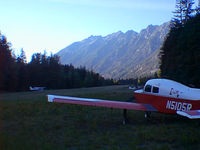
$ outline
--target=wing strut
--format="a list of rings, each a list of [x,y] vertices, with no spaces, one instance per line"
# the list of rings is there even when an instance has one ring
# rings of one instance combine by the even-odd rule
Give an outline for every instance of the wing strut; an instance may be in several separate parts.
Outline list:
[[[123,125],[124,125],[129,122],[129,121],[127,117],[127,109],[123,109]]]

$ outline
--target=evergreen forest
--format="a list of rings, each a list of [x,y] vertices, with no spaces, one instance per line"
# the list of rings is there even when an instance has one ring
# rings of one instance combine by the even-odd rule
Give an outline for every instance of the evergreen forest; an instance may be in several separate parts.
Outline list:
[[[193,87],[200,87],[200,46],[199,41],[200,43],[200,20],[199,5],[196,9],[192,8],[193,1],[188,0],[187,6],[184,0],[179,0],[181,1],[177,1],[176,9],[174,13],[174,17],[171,22],[171,28],[169,33],[161,49],[160,58],[161,62],[160,66],[161,76],[162,77],[174,80]]]
[[[58,89],[71,88],[86,87],[97,86],[108,85],[113,84],[113,80],[108,79],[106,80],[99,74],[92,71],[89,71],[84,67],[75,68],[74,66],[70,65],[63,65],[59,63],[59,56],[51,54],[49,57],[44,51],[44,54],[38,53],[33,54],[31,61],[27,64],[25,53],[22,48],[20,55],[16,57],[12,49],[11,48],[11,44],[7,42],[5,35],[0,34],[0,91],[24,91],[29,90],[30,85],[31,87],[40,86],[45,87],[48,89]]]

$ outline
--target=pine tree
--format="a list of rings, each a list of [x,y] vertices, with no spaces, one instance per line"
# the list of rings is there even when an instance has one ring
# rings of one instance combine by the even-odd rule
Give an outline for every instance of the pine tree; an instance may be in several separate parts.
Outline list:
[[[15,66],[16,65],[17,72],[16,76],[17,80],[17,86],[16,90],[18,91],[27,90],[29,86],[28,83],[28,77],[27,62],[25,53],[23,49],[21,49],[21,54],[17,57],[16,62]]]
[[[21,52],[21,54],[17,57],[17,61],[18,63],[22,63],[26,64],[27,62],[26,56],[24,51],[22,47]]]
[[[0,33],[0,90],[12,90],[14,86],[13,86],[15,82],[14,79],[15,70],[14,65],[14,59],[12,57],[12,50],[10,45],[7,41],[6,37]]]
[[[172,27],[174,27],[183,26],[187,20],[191,17],[195,10],[192,7],[194,3],[194,0],[176,0],[176,10],[172,13],[174,13],[174,17],[171,22]]]
[[[193,4],[194,4],[194,0],[185,0],[184,3],[184,11],[183,9],[184,13],[184,18],[186,23],[187,21],[187,20],[191,18],[195,10],[195,9],[192,8]]]
[[[198,2],[198,4],[195,10],[196,14],[200,14],[200,0]]]

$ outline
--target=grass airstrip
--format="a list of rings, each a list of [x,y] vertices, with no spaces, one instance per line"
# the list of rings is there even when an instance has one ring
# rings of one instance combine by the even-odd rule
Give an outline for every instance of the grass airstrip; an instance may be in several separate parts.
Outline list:
[[[76,89],[52,90],[28,92],[6,93],[0,93],[0,150],[34,150],[38,149],[45,150],[93,150],[97,149],[126,150],[132,149],[141,150],[181,150],[185,149],[187,150],[200,149],[200,120],[190,120],[186,118],[175,115],[171,115],[156,113],[152,113],[151,121],[144,118],[144,113],[139,111],[128,111],[128,116],[131,123],[124,125],[122,123],[122,110],[116,109],[94,107],[66,104],[48,103],[46,95],[49,94],[74,96],[79,97],[95,98],[113,100],[120,100],[125,101],[132,97],[133,93],[131,90],[128,90],[128,86],[109,86],[105,87],[85,88]]]

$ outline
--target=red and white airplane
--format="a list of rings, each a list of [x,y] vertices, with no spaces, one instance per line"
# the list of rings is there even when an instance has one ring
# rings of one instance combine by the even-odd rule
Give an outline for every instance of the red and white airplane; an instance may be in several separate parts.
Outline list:
[[[124,111],[124,120],[126,120],[126,111],[129,110],[137,110],[146,111],[145,115],[146,117],[150,116],[148,112],[155,111],[153,112],[169,113],[176,114],[187,117],[191,119],[196,119],[200,118],[200,89],[192,88],[189,87],[174,81],[166,79],[152,79],[147,81],[143,89],[134,91],[134,96],[136,100],[137,103],[130,102],[114,101],[97,99],[93,99],[73,97],[64,96],[48,95],[48,101],[51,102],[63,103],[76,104],[94,106],[114,108],[123,109]]]

